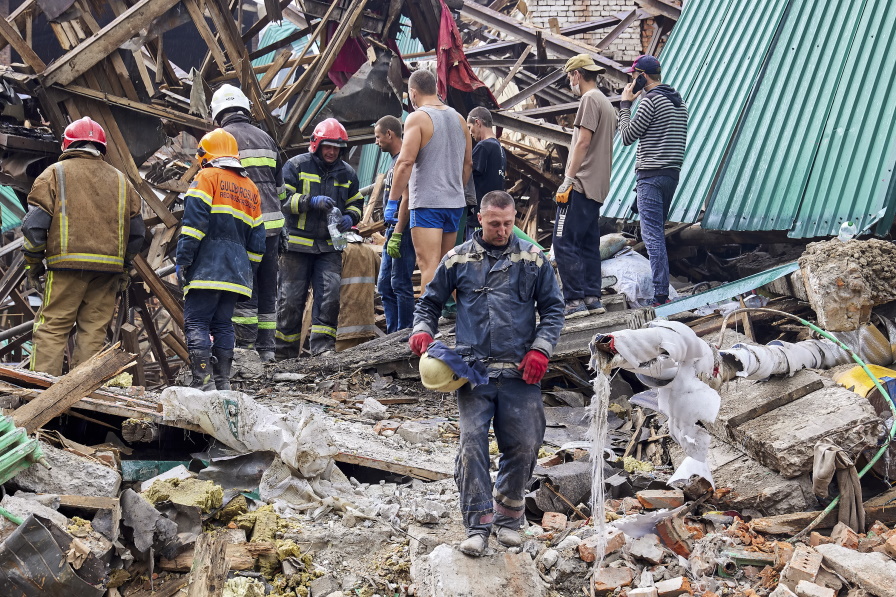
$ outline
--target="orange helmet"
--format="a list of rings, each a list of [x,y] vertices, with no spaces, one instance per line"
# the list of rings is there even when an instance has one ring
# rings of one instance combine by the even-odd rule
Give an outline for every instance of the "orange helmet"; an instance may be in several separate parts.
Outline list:
[[[222,128],[217,128],[204,136],[200,141],[196,156],[196,159],[200,161],[200,165],[203,167],[213,160],[224,157],[239,158],[239,151],[237,141],[232,135]]]
[[[348,136],[345,128],[334,118],[327,118],[315,126],[310,140],[309,149],[310,153],[316,153],[321,142],[343,148],[347,147]]]
[[[98,145],[104,154],[106,150],[106,136],[102,127],[90,118],[86,116],[69,124],[65,129],[62,144],[63,151],[67,149],[73,142],[82,141],[87,141],[92,142]]]

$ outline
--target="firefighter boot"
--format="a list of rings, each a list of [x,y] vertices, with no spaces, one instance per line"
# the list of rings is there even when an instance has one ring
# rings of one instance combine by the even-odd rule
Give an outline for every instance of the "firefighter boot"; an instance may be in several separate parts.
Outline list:
[[[209,350],[192,350],[190,353],[192,380],[189,387],[200,389],[204,391],[214,390],[215,388],[212,378],[211,356]]]
[[[213,351],[212,367],[215,386],[217,390],[231,390],[230,380],[234,351],[216,348]]]

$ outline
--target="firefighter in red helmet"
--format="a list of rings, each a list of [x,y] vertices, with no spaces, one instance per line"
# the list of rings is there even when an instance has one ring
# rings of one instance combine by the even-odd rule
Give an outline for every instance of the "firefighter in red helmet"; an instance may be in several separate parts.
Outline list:
[[[31,284],[43,291],[43,300],[34,322],[31,369],[57,375],[62,375],[64,350],[74,326],[78,332],[70,366],[74,367],[102,349],[115,306],[116,295],[128,287],[130,262],[141,249],[145,230],[141,214],[141,199],[124,174],[104,161],[106,138],[103,128],[87,116],[72,123],[65,129],[62,144],[63,152],[58,161],[37,177],[28,196],[29,210],[22,223],[24,241],[23,250]]]
[[[349,138],[345,129],[335,118],[329,118],[314,126],[308,153],[291,158],[284,167],[283,174],[286,193],[282,208],[285,219],[282,246],[276,339],[278,359],[299,357],[302,319],[309,287],[313,289],[313,302],[310,348],[313,355],[334,350],[339,309],[342,255],[333,244],[328,227],[328,217],[333,214],[340,232],[346,232],[360,221],[363,204],[356,171],[342,159]]]

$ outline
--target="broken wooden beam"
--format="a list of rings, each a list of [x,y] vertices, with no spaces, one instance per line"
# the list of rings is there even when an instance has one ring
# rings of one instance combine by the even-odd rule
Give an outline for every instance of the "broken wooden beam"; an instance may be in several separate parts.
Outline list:
[[[451,478],[452,475],[449,474],[391,461],[382,460],[366,456],[351,454],[344,452],[340,452],[334,458],[337,462],[358,465],[403,475],[423,480],[434,481]]]
[[[226,535],[222,533],[201,533],[196,542],[194,560],[191,569],[186,597],[219,597],[223,594],[224,586],[229,570],[229,565],[226,555]]]
[[[32,433],[65,411],[100,387],[107,380],[121,372],[133,362],[134,355],[120,350],[116,345],[92,357],[76,367],[66,375],[62,377],[39,397],[13,411],[12,416],[16,426],[25,428],[28,433]]]
[[[94,35],[78,45],[47,67],[42,76],[43,85],[48,87],[54,84],[66,85],[72,82],[102,60],[114,52],[125,42],[138,34],[141,29],[145,29],[155,19],[177,4],[179,0],[140,0]]]
[[[273,543],[265,542],[248,542],[236,544],[226,544],[225,549],[225,561],[231,570],[253,570],[258,558],[264,556],[276,556],[276,548]],[[191,547],[172,559],[161,558],[159,566],[162,570],[177,572],[187,572],[192,569],[196,556],[196,550]]]

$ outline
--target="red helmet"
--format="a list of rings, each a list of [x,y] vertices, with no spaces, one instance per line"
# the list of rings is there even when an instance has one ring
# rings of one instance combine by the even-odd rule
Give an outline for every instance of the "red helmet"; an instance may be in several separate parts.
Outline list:
[[[106,146],[106,136],[102,127],[90,118],[86,116],[73,122],[66,127],[62,144],[63,150],[67,150],[72,143],[78,141],[87,141],[95,143],[100,146],[103,152],[105,152]]]
[[[312,153],[316,153],[321,143],[331,144],[341,148],[347,147],[348,136],[345,128],[334,118],[327,118],[315,126],[310,140],[309,151]]]

